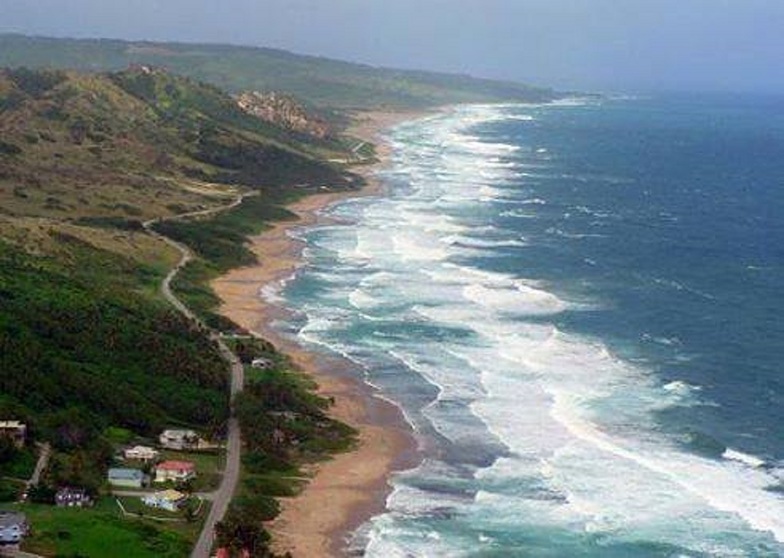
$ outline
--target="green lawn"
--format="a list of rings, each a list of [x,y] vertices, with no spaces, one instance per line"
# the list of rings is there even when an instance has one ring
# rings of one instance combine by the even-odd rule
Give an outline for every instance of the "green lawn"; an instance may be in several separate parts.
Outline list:
[[[118,549],[122,549],[122,558],[179,558],[189,555],[191,545],[188,534],[166,526],[155,525],[151,522],[132,519],[122,519],[113,499],[105,498],[92,509],[67,509],[44,505],[27,504],[15,505],[15,508],[25,513],[32,528],[32,533],[23,546],[24,550],[46,556],[88,556],[92,558],[112,558],[118,556]]]

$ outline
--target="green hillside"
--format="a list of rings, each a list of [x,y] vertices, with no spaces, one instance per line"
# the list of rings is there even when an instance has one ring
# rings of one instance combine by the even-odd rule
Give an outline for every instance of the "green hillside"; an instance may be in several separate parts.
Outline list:
[[[161,71],[132,70],[109,74],[79,74],[74,72],[17,70],[0,70],[0,198],[5,214],[88,220],[110,218],[137,222],[214,204],[216,196],[226,198],[240,186],[270,190],[282,185],[305,184],[315,188],[324,184],[339,185],[348,183],[341,172],[322,162],[323,155],[344,156],[339,140],[322,140],[296,135],[242,112],[230,97],[214,87]]]
[[[225,364],[208,336],[170,307],[157,290],[161,280],[179,259],[179,253],[143,229],[143,221],[227,205],[242,192],[255,192],[252,203],[240,208],[241,226],[228,221],[215,226],[212,243],[229,233],[232,241],[219,250],[223,260],[242,264],[235,254],[244,255],[241,234],[259,231],[285,201],[308,192],[358,187],[359,179],[323,162],[325,156],[346,157],[339,138],[318,139],[280,129],[238,109],[233,99],[215,87],[161,71],[141,70],[88,74],[69,71],[16,69],[0,71],[0,417],[26,421],[35,440],[51,442],[57,453],[48,480],[97,488],[112,454],[111,431],[129,431],[131,436],[152,437],[169,424],[189,425],[207,434],[220,431],[228,414],[228,377]],[[0,475],[7,474],[30,456],[0,456]],[[212,273],[215,264],[198,262],[201,273]]]
[[[230,92],[249,90],[286,91],[316,106],[339,108],[368,108],[381,106],[414,108],[465,102],[541,101],[553,98],[552,90],[514,83],[479,79],[461,75],[387,69],[296,54],[281,50],[223,45],[138,42],[113,40],[63,39],[32,37],[7,34],[0,36],[0,66],[111,71],[123,69],[132,64],[147,64],[164,67],[174,72],[213,84]]]

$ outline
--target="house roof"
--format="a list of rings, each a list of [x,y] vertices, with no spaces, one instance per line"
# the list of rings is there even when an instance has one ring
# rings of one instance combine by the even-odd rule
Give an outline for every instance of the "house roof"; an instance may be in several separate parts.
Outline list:
[[[137,469],[125,468],[110,468],[108,472],[108,479],[125,480],[141,480],[144,478],[144,474],[141,470]]]
[[[171,489],[166,490],[155,493],[155,496],[160,499],[169,501],[174,502],[181,500],[187,496],[184,493]]]
[[[181,461],[169,460],[161,463],[157,466],[157,469],[170,470],[193,470],[195,467],[194,463],[187,461]]]
[[[130,451],[136,452],[143,453],[141,452],[152,453],[158,453],[158,451],[153,448],[147,446],[137,445],[137,446],[126,448],[125,452],[132,452]]]
[[[167,429],[162,432],[161,436],[169,437],[173,438],[192,437],[196,437],[197,433],[193,430],[177,429]]]
[[[82,488],[62,487],[57,491],[56,496],[58,497],[68,495],[77,496],[75,495],[82,496],[87,496],[87,492],[86,489]]]
[[[14,421],[0,421],[0,428],[12,428],[16,429],[25,427],[25,424],[20,422],[21,421],[12,420]]]

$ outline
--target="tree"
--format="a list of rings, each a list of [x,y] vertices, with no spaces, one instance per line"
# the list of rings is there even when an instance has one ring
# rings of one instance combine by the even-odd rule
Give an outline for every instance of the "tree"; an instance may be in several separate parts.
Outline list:
[[[5,437],[0,437],[0,464],[7,463],[14,460],[17,456],[19,451],[12,439]]]

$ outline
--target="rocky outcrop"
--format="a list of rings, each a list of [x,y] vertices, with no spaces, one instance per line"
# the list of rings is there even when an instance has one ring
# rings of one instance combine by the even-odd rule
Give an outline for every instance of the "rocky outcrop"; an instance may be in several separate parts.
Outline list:
[[[237,104],[242,110],[263,120],[288,130],[305,134],[321,139],[325,138],[331,135],[330,127],[325,121],[308,113],[303,106],[290,96],[274,92],[264,93],[254,91],[243,93],[237,97]]]

